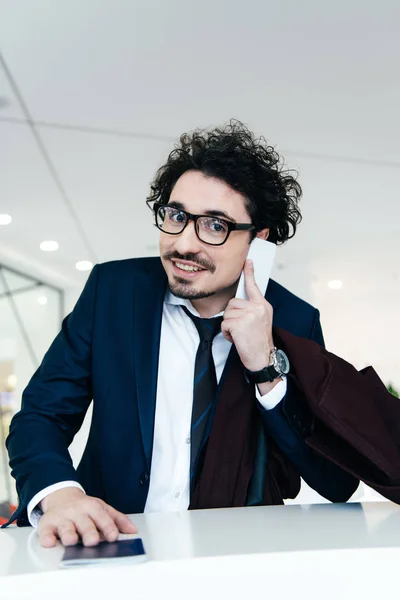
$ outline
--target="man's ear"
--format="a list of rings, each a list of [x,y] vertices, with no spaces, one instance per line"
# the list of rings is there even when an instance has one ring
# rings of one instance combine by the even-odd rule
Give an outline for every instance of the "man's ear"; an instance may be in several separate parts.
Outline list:
[[[267,240],[267,239],[269,236],[270,229],[268,228],[266,228],[262,230],[258,232],[257,231],[256,237],[262,239]]]

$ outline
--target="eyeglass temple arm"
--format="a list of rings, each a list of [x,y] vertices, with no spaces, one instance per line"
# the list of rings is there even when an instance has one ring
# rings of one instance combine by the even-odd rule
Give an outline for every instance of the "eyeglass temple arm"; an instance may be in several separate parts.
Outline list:
[[[237,230],[254,230],[255,228],[256,227],[250,224],[235,224],[234,229]]]

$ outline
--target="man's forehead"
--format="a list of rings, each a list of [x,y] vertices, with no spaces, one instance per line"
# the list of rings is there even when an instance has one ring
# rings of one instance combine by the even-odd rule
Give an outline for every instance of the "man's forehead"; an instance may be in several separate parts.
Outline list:
[[[177,182],[172,191],[170,196],[169,203],[179,204],[179,208],[194,213],[201,213],[205,214],[217,211],[223,213],[235,220],[242,218],[247,214],[245,200],[243,196],[224,182],[215,178],[207,177],[200,173],[194,172],[187,172]]]

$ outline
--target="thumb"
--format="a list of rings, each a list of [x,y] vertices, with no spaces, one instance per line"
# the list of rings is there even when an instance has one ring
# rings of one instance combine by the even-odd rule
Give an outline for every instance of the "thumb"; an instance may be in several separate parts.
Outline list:
[[[126,514],[121,513],[109,505],[105,504],[105,509],[114,521],[118,528],[121,533],[130,534],[137,533],[137,529],[135,525]]]
[[[128,516],[123,514],[118,514],[115,519],[115,522],[120,532],[126,534],[134,534],[138,531],[134,523],[130,520]]]

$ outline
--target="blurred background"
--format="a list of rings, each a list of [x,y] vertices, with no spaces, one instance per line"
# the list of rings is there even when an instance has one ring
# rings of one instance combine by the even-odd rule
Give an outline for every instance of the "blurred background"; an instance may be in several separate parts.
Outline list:
[[[297,170],[304,194],[301,204],[304,219],[295,238],[279,249],[273,277],[293,292],[319,308],[327,347],[360,368],[372,364],[387,386],[400,390],[400,195],[398,182],[400,173],[400,5],[396,0],[368,3],[361,1],[268,0],[203,0],[200,4],[187,0],[58,0],[0,0],[0,417],[0,504],[17,501],[3,446],[11,417],[20,406],[21,393],[58,331],[62,317],[72,309],[93,264],[109,260],[158,254],[158,236],[145,202],[151,179],[182,133],[194,128],[216,126],[234,117],[244,122],[258,135],[264,135],[284,157],[288,167]],[[75,462],[80,459],[91,414],[70,450]],[[304,487],[295,502],[322,501],[321,497]],[[375,499],[377,495],[361,486],[354,499]]]

